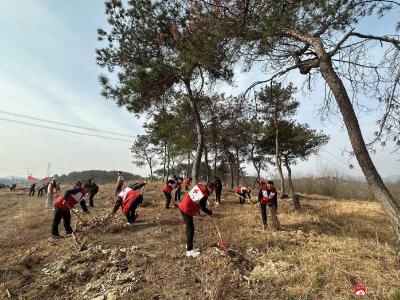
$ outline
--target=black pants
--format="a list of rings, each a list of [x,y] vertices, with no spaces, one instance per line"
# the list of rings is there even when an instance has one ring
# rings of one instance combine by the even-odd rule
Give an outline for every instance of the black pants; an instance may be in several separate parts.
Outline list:
[[[29,195],[30,196],[34,196],[35,192],[35,190],[30,190]]]
[[[186,227],[187,248],[187,251],[191,251],[193,248],[194,230],[194,228],[193,217],[189,215],[182,211],[181,211]]]
[[[267,225],[267,206],[271,209],[275,209],[276,212],[277,210],[277,201],[273,201],[272,203],[267,204],[259,203],[260,207],[262,221],[263,225]]]
[[[181,199],[181,188],[177,188],[179,189],[176,189],[174,197],[175,204],[177,204]]]
[[[240,204],[244,204],[246,200],[245,201],[246,197],[246,194],[244,193],[238,193],[239,197],[239,200]]]
[[[222,189],[216,189],[215,191],[216,199],[217,203],[221,204],[220,203],[221,201],[221,197]]]
[[[37,195],[39,197],[41,197],[43,194],[43,190],[41,189],[39,189]]]
[[[122,184],[121,186],[117,186],[115,192],[116,197],[121,191],[122,189]]]
[[[166,199],[166,203],[165,208],[168,209],[171,201],[172,199],[171,193],[167,192],[164,191],[165,199]]]
[[[69,210],[66,211],[61,209],[57,206],[55,206],[54,209],[54,215],[52,225],[52,235],[57,236],[59,235],[58,227],[61,221],[61,218],[63,221],[65,230],[67,234],[69,234],[73,231],[71,227],[70,220],[71,222],[71,215]]]
[[[135,222],[135,218],[136,212],[137,207],[143,202],[143,198],[142,195],[138,197],[131,206],[129,210],[125,215],[127,219],[128,222],[132,224]]]
[[[97,193],[98,192],[94,193],[90,193],[89,196],[89,205],[90,207],[94,207],[93,202],[94,197]]]

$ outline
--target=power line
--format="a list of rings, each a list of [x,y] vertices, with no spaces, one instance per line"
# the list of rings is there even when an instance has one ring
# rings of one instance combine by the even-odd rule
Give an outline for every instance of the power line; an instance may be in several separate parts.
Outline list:
[[[322,151],[327,152],[325,153],[329,155],[338,161],[340,162],[347,167],[349,167],[349,164],[346,162],[340,159],[336,156],[328,151],[324,149],[322,149]],[[358,169],[352,169],[361,173],[362,173],[362,171]]]
[[[25,125],[30,126],[42,128],[54,130],[64,132],[72,133],[80,135],[95,137],[110,140],[126,142],[132,143],[132,141],[126,139],[122,139],[105,136],[93,134],[86,133],[64,129],[58,128],[42,125],[27,122],[16,120],[8,119],[4,118],[0,118],[0,120],[16,123]]]
[[[124,134],[119,133],[110,131],[103,130],[92,128],[76,125],[66,123],[39,118],[27,115],[14,113],[0,110],[0,114],[1,113],[18,117],[20,117],[43,122],[51,123],[64,126],[77,128],[92,131],[115,135],[128,137],[132,137],[132,135]]]

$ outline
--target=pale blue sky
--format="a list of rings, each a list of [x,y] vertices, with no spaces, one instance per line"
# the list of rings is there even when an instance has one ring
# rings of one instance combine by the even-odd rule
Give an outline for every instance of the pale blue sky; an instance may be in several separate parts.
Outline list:
[[[141,130],[142,121],[100,96],[101,88],[97,79],[100,71],[95,62],[95,49],[99,47],[96,30],[105,24],[103,1],[83,0],[56,1],[51,0],[25,0],[21,1],[3,1],[0,14],[0,96],[1,110],[34,116],[52,120],[123,133],[132,134],[133,139]],[[130,143],[105,140],[21,125],[0,120],[0,135],[2,143],[0,149],[0,176],[10,175],[23,176],[27,173],[27,169],[35,176],[45,176],[48,162],[52,163],[52,172],[63,173],[75,170],[96,169],[119,169],[146,175],[147,170],[138,170],[131,165]],[[343,128],[339,118],[323,124],[319,121],[316,110],[321,102],[323,87],[321,83],[316,83],[316,90],[310,95],[298,93],[297,98],[302,102],[298,115],[298,121],[307,122],[314,128],[323,130],[333,138],[321,154],[321,158],[313,158],[308,162],[299,164],[295,169],[296,173],[318,173],[322,167],[341,168],[341,172],[356,176],[360,175],[358,165],[355,170],[349,170],[343,162],[348,158],[341,155],[344,148],[350,149],[347,134]],[[399,157],[390,153],[393,146],[389,145],[387,149],[373,156],[378,168],[384,176],[400,173]],[[400,19],[398,10],[393,12],[384,20],[364,22],[361,26],[363,33],[373,33],[392,32],[396,21]],[[220,86],[218,91],[235,94],[245,89],[254,81],[260,79],[261,73],[255,71],[245,74],[238,74],[236,78],[237,88]],[[363,116],[360,122],[366,135],[370,137],[375,127],[376,115]],[[295,73],[289,78],[298,84],[304,79]],[[0,117],[23,120],[1,114]]]

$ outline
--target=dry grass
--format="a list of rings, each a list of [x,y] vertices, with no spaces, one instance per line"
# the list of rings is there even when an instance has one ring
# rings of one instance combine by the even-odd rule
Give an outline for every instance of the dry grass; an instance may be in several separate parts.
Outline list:
[[[290,200],[280,201],[279,216],[284,232],[261,231],[258,207],[250,204],[240,205],[233,192],[225,192],[221,207],[212,207],[217,222],[226,243],[243,255],[234,261],[217,248],[218,239],[214,225],[206,215],[195,217],[196,235],[194,239],[203,252],[198,259],[189,259],[184,256],[185,243],[183,222],[177,209],[164,210],[161,184],[150,184],[145,193],[145,206],[140,209],[140,221],[133,228],[125,229],[121,225],[125,220],[119,211],[115,231],[108,228],[88,229],[92,239],[85,240],[90,249],[78,254],[70,238],[54,243],[48,241],[52,214],[43,210],[44,198],[39,199],[0,191],[0,225],[2,229],[0,236],[0,278],[6,277],[6,285],[14,298],[37,299],[90,299],[107,293],[112,289],[118,299],[353,299],[354,284],[361,283],[367,285],[368,299],[399,299],[400,291],[399,268],[395,265],[393,249],[395,243],[392,230],[378,203],[355,200],[334,200],[327,197],[316,197],[302,196],[303,212],[294,213]],[[103,186],[95,199],[95,208],[92,212],[92,217],[105,216],[112,207],[112,185]],[[132,249],[118,254],[115,259],[97,249],[98,244],[109,252],[116,249]],[[64,266],[47,276],[46,271],[60,263]],[[118,276],[131,275],[127,281],[120,281]]]
[[[370,201],[375,200],[375,198],[369,185],[364,181],[359,181],[337,175],[339,176],[323,176],[314,178],[308,177],[294,179],[293,181],[296,191],[301,193],[327,196],[339,199],[354,199]],[[391,182],[386,184],[387,186],[394,196],[398,199],[400,198],[400,182]]]

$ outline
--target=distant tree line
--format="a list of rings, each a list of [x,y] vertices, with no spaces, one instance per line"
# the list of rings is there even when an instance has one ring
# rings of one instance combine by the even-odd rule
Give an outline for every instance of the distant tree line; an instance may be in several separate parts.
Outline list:
[[[56,180],[61,183],[72,183],[85,180],[92,179],[97,183],[101,184],[108,183],[112,182],[117,180],[118,175],[118,171],[93,170],[86,170],[84,171],[76,171],[61,175],[55,175]],[[123,173],[125,180],[140,180],[141,176],[126,172]]]

